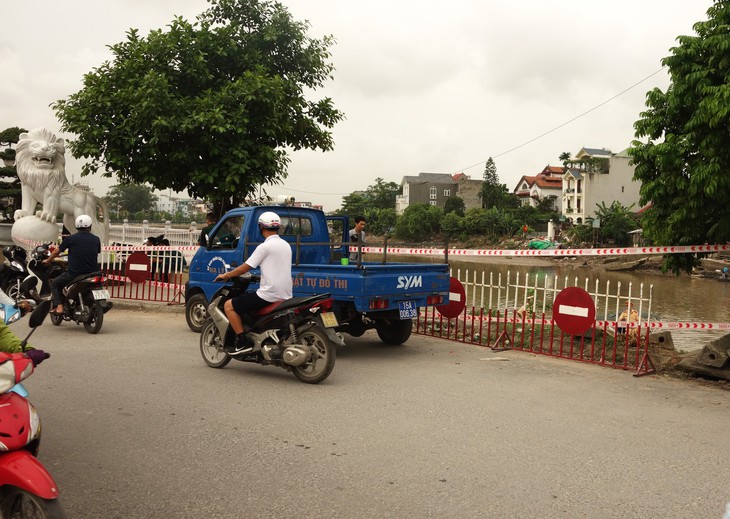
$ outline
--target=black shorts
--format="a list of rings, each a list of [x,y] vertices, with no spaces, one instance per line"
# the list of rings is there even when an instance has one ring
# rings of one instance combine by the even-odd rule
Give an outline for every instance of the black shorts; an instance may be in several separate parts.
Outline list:
[[[254,312],[271,304],[272,303],[261,298],[254,292],[248,292],[231,300],[234,311],[245,319],[252,321]]]

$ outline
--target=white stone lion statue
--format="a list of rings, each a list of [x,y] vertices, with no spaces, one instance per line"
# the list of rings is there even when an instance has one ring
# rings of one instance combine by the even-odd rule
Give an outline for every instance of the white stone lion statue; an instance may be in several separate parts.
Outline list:
[[[43,208],[35,213],[39,219],[54,224],[58,212],[64,213],[63,223],[71,233],[75,233],[75,218],[82,214],[89,215],[92,219],[92,232],[100,238],[102,245],[108,245],[109,227],[107,205],[102,199],[69,183],[65,173],[65,142],[43,127],[25,133],[21,133],[16,148],[16,170],[21,183],[22,207],[14,212],[15,221],[27,216],[32,216],[38,202]],[[98,221],[98,211],[100,207],[104,216],[103,224]]]

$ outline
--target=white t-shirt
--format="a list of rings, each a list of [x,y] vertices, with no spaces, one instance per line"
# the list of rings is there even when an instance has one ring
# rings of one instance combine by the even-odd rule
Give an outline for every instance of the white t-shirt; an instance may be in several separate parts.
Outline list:
[[[256,292],[259,297],[269,302],[273,302],[292,298],[292,278],[291,274],[292,252],[290,244],[275,234],[268,237],[263,243],[258,245],[252,254],[244,263],[253,268],[260,267],[261,273],[260,287]]]

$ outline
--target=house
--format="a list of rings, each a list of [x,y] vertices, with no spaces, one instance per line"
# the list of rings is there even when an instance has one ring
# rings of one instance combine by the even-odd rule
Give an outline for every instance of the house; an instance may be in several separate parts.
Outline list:
[[[401,215],[407,206],[417,203],[435,205],[443,208],[447,199],[453,196],[459,196],[464,200],[465,208],[481,207],[480,195],[482,180],[471,180],[468,175],[461,173],[453,175],[442,173],[419,173],[419,176],[404,176],[401,182],[402,194],[396,197],[396,213]]]
[[[528,205],[535,208],[541,200],[546,198],[552,200],[552,207],[557,211],[562,211],[563,179],[566,167],[547,165],[541,172],[534,176],[523,176],[517,184],[513,192],[520,200],[523,206]]]
[[[609,206],[616,201],[627,207],[640,202],[640,183],[633,180],[634,167],[626,150],[615,154],[604,148],[582,148],[575,157],[566,161],[566,168],[563,179],[562,211],[566,218],[577,224],[586,223],[587,219],[594,217],[598,205],[603,204]]]

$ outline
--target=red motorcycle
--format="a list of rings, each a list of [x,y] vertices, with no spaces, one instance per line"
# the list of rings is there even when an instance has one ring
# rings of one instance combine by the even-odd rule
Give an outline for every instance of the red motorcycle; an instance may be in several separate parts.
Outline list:
[[[21,382],[33,373],[34,367],[33,362],[25,353],[15,353],[11,354],[0,352],[0,417],[0,517],[5,518],[17,518],[64,519],[66,515],[58,499],[59,493],[58,488],[52,477],[36,456],[39,450],[41,429],[40,420],[34,407],[26,398],[28,394]],[[45,301],[37,306],[30,316],[29,325],[32,329],[22,343],[23,347],[37,326],[41,325],[51,306],[51,301]],[[0,305],[5,321],[13,313],[11,308]]]

